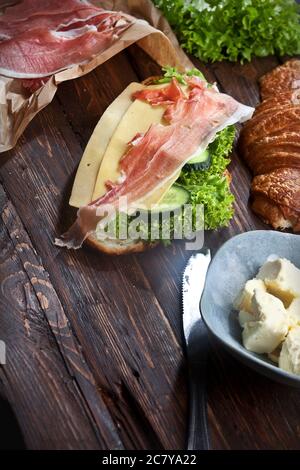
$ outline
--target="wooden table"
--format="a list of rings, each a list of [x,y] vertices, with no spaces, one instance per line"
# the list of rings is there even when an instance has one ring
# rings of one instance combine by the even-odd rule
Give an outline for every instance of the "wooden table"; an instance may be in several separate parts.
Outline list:
[[[75,172],[86,144],[97,121],[106,108],[131,81],[143,79],[159,72],[159,68],[135,46],[115,57],[87,76],[61,85],[53,102],[34,119],[13,151],[1,156],[0,171],[0,248],[0,337],[7,345],[7,364],[0,368],[0,390],[15,416],[27,447],[33,449],[183,449],[185,444],[187,415],[186,363],[182,348],[180,297],[182,271],[191,252],[185,251],[183,242],[178,242],[168,248],[160,247],[145,253],[120,257],[110,257],[86,247],[76,252],[57,248],[53,243],[55,236],[67,228],[74,217],[74,211],[67,204]],[[298,391],[273,383],[241,365],[213,342],[209,362],[209,383],[208,398],[210,431],[213,449],[283,449],[300,448],[300,396]],[[217,81],[221,89],[248,105],[256,105],[259,99],[257,78],[278,64],[277,58],[265,58],[243,66],[217,63],[206,68],[195,61],[210,81]],[[250,174],[235,153],[232,158],[233,191],[236,197],[236,213],[229,228],[206,234],[205,242],[214,252],[227,239],[240,232],[266,227],[252,214],[248,204]]]

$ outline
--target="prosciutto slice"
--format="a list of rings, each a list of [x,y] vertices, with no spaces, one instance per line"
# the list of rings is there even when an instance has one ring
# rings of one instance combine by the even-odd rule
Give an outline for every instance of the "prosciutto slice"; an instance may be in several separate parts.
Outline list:
[[[98,31],[97,27],[93,25],[87,25],[73,31],[52,32],[42,29],[27,32],[20,35],[15,39],[5,41],[0,44],[0,73],[7,76],[18,78],[34,78],[52,75],[57,72],[75,64],[83,63],[95,55],[106,49],[124,29],[128,25],[122,24],[119,26]],[[119,17],[115,19],[118,21]]]
[[[49,76],[59,71],[77,64],[82,64],[110,46],[131,24],[127,16],[117,12],[106,11],[92,5],[88,1],[70,0],[59,1],[55,0],[24,0],[21,3],[6,9],[5,14],[0,17],[0,73],[11,78],[33,79]]]
[[[33,30],[43,28],[48,30],[59,31],[74,29],[87,24],[93,24],[98,25],[110,16],[110,12],[99,11],[99,8],[92,8],[85,6],[73,11],[56,14],[36,14],[29,18],[22,20],[8,21],[10,22],[2,21],[0,16],[0,41],[11,39],[29,30]]]
[[[166,114],[168,118],[168,125],[156,124],[152,125],[144,135],[140,135],[130,143],[128,150],[120,162],[120,169],[123,176],[122,181],[113,185],[110,181],[107,193],[95,201],[86,206],[79,209],[76,221],[70,229],[56,241],[57,245],[77,249],[90,234],[94,232],[98,224],[105,216],[112,217],[118,209],[121,198],[125,197],[128,209],[141,207],[142,200],[168,181],[177,173],[196,151],[204,149],[214,138],[217,132],[239,120],[247,119],[252,115],[253,109],[239,103],[229,96],[203,86],[197,87],[197,94],[192,87],[188,96],[176,96],[176,102],[166,106]],[[157,103],[158,97],[153,95],[153,88],[133,96]],[[173,82],[158,91],[162,103],[178,83]]]
[[[88,1],[81,0],[24,0],[12,6],[6,8],[5,13],[1,18],[1,23],[15,21],[25,21],[35,16],[41,15],[45,15],[63,13],[74,11],[78,9],[87,5],[90,6]]]
[[[207,88],[205,89],[196,87],[189,92],[188,99],[179,100],[167,108],[164,114],[164,118],[167,122],[172,123],[176,122],[181,123],[188,126],[192,118],[203,114],[206,118],[214,119],[214,115],[222,112],[227,113],[226,109],[229,103],[227,95],[222,94],[211,88]]]
[[[148,90],[146,89],[135,92],[132,98],[146,101],[152,105],[155,106],[164,104],[165,105],[173,104],[184,97],[184,94],[177,81],[174,77],[170,83],[171,84],[163,88],[151,89]]]

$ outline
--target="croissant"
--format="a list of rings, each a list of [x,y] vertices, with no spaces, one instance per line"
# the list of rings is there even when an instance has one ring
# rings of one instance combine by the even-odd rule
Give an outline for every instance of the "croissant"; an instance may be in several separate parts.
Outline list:
[[[300,88],[300,60],[296,59],[293,59],[288,61],[284,64],[276,68],[272,71],[263,76],[260,80],[261,94],[262,100],[264,100],[275,95],[276,94]]]
[[[292,228],[296,231],[300,231],[300,168],[282,168],[257,176],[253,179],[252,186],[253,203],[252,206],[255,212],[263,218],[266,222],[271,224],[275,229],[283,229]]]
[[[261,78],[260,82],[262,102],[258,105],[252,119],[246,123],[242,130],[239,141],[239,150],[247,164],[255,176],[251,185],[252,209],[267,223],[276,229],[292,229],[296,232],[300,230],[300,60],[293,59],[278,67]]]

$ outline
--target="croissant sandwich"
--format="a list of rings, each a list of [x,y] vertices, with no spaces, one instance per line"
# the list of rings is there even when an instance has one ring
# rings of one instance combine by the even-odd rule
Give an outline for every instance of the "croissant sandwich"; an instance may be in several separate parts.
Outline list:
[[[252,205],[253,210],[267,223],[276,229],[292,229],[296,232],[300,232],[300,60],[290,60],[272,71],[261,78],[260,82],[262,102],[257,106],[252,119],[247,122],[243,128],[239,142],[239,148],[243,157],[255,176],[251,185]]]

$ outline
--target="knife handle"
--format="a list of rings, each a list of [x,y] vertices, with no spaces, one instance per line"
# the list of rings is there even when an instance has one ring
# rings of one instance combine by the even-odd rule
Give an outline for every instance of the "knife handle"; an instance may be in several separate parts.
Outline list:
[[[196,357],[189,357],[189,389],[190,411],[189,420],[188,439],[187,450],[210,450],[207,413],[207,399],[206,388],[207,374],[206,369],[207,359],[207,355],[209,347],[209,341],[205,325],[204,325],[202,321],[198,323],[197,348],[192,348],[194,352],[197,349]],[[199,335],[199,326],[201,330],[201,335]]]
[[[203,380],[204,374],[201,374],[201,380],[199,377],[196,381],[194,378],[189,380],[190,390],[190,414],[189,427],[188,450],[209,450],[209,441],[206,398],[206,387]]]

